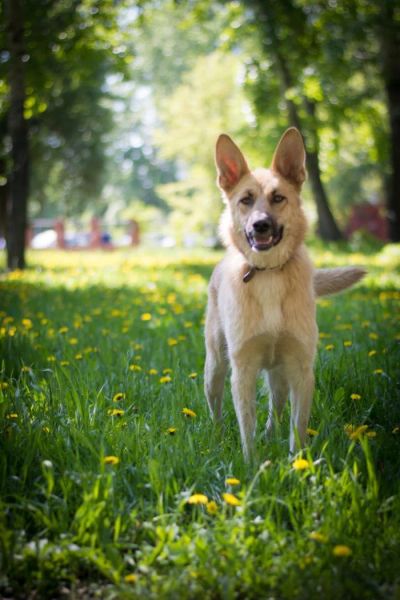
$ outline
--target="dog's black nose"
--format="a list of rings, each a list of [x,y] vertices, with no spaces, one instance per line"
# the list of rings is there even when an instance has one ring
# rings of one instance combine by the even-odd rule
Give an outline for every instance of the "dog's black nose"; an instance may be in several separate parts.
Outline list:
[[[256,233],[266,233],[271,227],[271,222],[269,218],[265,218],[254,222],[253,224],[253,228]]]

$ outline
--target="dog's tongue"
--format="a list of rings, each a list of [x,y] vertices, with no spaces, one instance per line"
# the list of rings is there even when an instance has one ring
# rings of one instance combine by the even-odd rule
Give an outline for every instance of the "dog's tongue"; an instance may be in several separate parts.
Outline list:
[[[255,246],[259,249],[269,248],[272,245],[273,241],[273,237],[271,234],[267,239],[263,238],[254,238]]]

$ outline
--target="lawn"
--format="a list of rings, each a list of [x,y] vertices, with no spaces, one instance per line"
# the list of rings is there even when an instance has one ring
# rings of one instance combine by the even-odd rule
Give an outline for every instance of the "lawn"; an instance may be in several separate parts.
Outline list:
[[[316,390],[310,426],[309,445],[295,461],[288,456],[288,410],[276,438],[266,444],[261,435],[266,418],[267,396],[260,381],[258,392],[257,461],[249,468],[243,462],[237,425],[227,385],[223,431],[213,427],[203,395],[203,324],[208,278],[219,254],[211,252],[89,252],[85,253],[39,252],[29,255],[30,270],[0,275],[0,444],[0,598],[177,598],[381,599],[400,598],[400,379],[400,250],[390,245],[376,253],[352,253],[341,247],[313,248],[317,265],[365,264],[370,272],[364,282],[347,293],[318,301],[320,340],[316,369]]]

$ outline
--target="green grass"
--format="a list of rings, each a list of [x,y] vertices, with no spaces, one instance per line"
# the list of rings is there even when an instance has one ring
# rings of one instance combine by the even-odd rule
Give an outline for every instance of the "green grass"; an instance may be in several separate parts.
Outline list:
[[[0,597],[58,598],[70,591],[71,598],[321,598],[399,598],[400,515],[399,482],[400,467],[399,322],[400,276],[398,247],[388,247],[375,254],[350,254],[345,248],[333,247],[323,251],[315,246],[314,257],[319,265],[360,263],[369,266],[369,277],[352,291],[319,302],[318,317],[321,337],[316,368],[317,385],[310,426],[316,433],[303,453],[308,467],[297,471],[288,457],[288,409],[276,438],[267,444],[261,439],[266,416],[267,397],[260,384],[258,395],[257,461],[249,468],[243,463],[238,430],[227,385],[223,431],[213,428],[203,396],[203,325],[207,280],[219,255],[194,253],[35,253],[29,257],[32,267],[24,273],[2,274],[0,282],[0,444]],[[210,504],[188,504],[187,499],[194,493],[206,495]],[[232,493],[241,501],[238,507],[228,505],[222,494]],[[240,485],[226,484],[227,477],[238,477]],[[195,417],[184,417],[183,408],[194,410]]]

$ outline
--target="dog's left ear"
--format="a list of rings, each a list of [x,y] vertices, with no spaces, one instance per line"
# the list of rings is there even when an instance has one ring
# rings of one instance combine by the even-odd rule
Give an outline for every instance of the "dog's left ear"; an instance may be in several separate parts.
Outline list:
[[[228,192],[232,190],[239,181],[249,170],[247,163],[241,151],[227,134],[221,134],[218,138],[216,145],[216,153],[215,157],[218,175],[217,183],[224,191]]]
[[[275,151],[271,167],[274,170],[278,172],[284,177],[300,188],[306,177],[305,161],[306,157],[303,139],[300,133],[296,128],[292,127],[287,130],[283,135]]]

